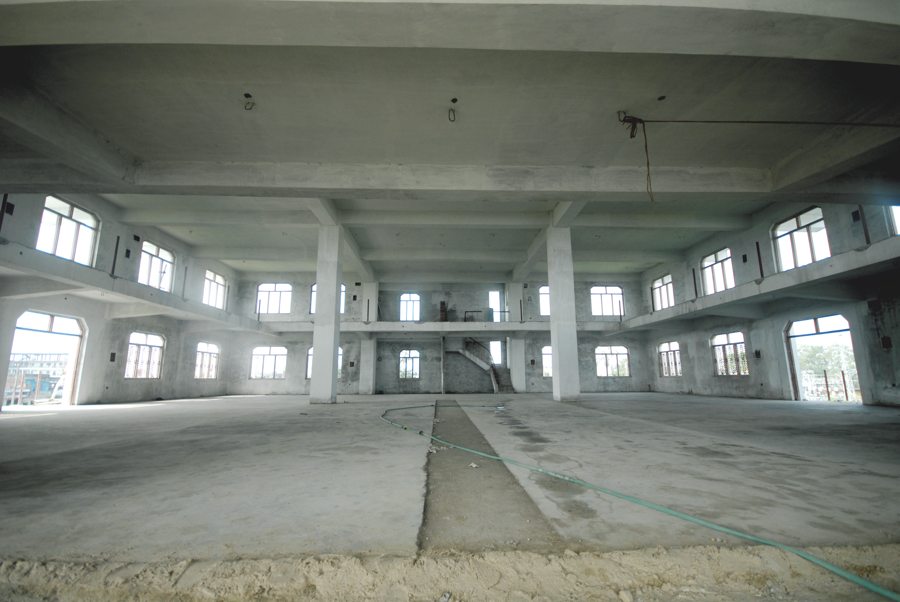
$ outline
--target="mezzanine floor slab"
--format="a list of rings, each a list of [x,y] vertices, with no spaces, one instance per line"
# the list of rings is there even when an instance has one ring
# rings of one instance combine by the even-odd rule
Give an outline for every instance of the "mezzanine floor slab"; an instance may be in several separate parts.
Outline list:
[[[420,538],[429,480],[444,476],[428,472],[429,441],[413,432],[432,429],[434,396],[345,397],[346,404],[312,406],[301,396],[244,396],[0,414],[0,559],[145,562],[287,558],[323,554],[410,557],[422,551]],[[578,403],[554,404],[547,395],[453,396],[478,433],[494,451],[793,546],[900,544],[900,409],[643,393],[587,395]],[[723,535],[511,465],[510,499],[536,508],[557,535],[551,554],[570,550],[590,552],[740,543]],[[521,550],[513,541],[485,541],[486,523],[474,542],[453,541],[454,550]],[[385,408],[426,405],[391,416],[414,430],[396,430],[378,419]],[[883,583],[900,587],[900,567],[874,575]],[[514,505],[509,512],[493,512],[490,520],[518,521]],[[453,453],[432,445],[433,454]],[[441,546],[432,541],[428,553]]]

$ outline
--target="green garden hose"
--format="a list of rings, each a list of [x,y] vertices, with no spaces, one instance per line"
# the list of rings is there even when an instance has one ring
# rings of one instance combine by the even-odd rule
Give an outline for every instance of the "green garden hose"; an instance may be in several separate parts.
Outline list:
[[[516,466],[574,484],[599,493],[613,497],[731,536],[758,544],[773,547],[795,555],[871,592],[895,602],[900,602],[900,594],[894,592],[801,549],[724,526],[677,510],[557,472],[509,458],[476,450],[450,442],[421,430],[413,431],[406,425],[394,421],[387,417],[389,413],[405,410],[429,408],[434,409],[434,405],[428,404],[388,409],[379,418],[395,427],[412,432],[446,446],[484,458]],[[459,406],[462,407],[499,407],[495,405]]]

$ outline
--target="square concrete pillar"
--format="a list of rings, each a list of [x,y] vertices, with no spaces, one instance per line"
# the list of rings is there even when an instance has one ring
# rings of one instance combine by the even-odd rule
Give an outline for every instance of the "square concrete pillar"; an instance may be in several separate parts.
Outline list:
[[[17,316],[11,311],[3,311],[2,302],[0,302],[0,315],[3,319],[0,322],[0,376],[3,380],[4,388],[5,386],[8,373],[12,347],[15,335]],[[2,410],[2,405],[6,399],[0,401],[0,410]],[[77,403],[73,398],[72,403]]]
[[[519,322],[523,321],[524,286],[522,282],[511,282],[506,284],[506,296],[507,308],[509,312],[509,322]]]
[[[337,376],[337,358],[340,330],[340,287],[341,283],[340,252],[342,231],[340,226],[321,226],[319,230],[316,279],[317,289],[316,310],[313,336],[313,365],[310,389],[310,403],[332,403],[336,402]]]
[[[507,364],[510,371],[511,384],[516,393],[522,393],[526,392],[526,373],[525,340],[523,336],[516,336],[507,338]]]
[[[370,395],[375,393],[376,379],[377,343],[377,338],[373,336],[361,340],[360,349],[359,391],[360,395]]]
[[[362,282],[361,313],[361,320],[365,323],[379,321],[378,312],[379,282]]]
[[[580,385],[578,355],[576,313],[571,237],[571,230],[567,228],[549,227],[547,233],[548,278],[550,293],[550,311],[553,383],[553,398],[557,401],[576,400],[580,393]]]

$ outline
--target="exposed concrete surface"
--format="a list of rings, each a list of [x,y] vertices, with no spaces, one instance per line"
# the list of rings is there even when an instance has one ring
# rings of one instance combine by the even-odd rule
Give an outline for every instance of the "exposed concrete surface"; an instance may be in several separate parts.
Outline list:
[[[547,555],[504,550],[503,532],[490,519],[478,523],[499,552],[452,555],[435,548],[422,556],[415,551],[422,515],[428,440],[384,425],[377,418],[386,408],[433,403],[434,394],[402,397],[351,396],[342,401],[366,402],[312,407],[301,396],[240,397],[3,413],[0,417],[0,508],[0,598],[12,600],[245,600],[435,600],[448,590],[455,600],[662,600],[747,601],[760,599],[822,601],[878,599],[798,559],[771,548],[721,548],[732,543],[712,532],[509,467],[532,501],[510,501],[488,496],[487,485],[450,479],[443,484],[474,489],[486,517],[513,524],[527,505],[566,539]],[[467,427],[446,436],[579,477],[793,545],[855,544],[864,546],[811,551],[892,589],[900,589],[898,515],[898,414],[896,409],[634,393],[586,396],[577,404],[552,403],[547,395],[452,396],[463,406],[504,402],[505,409],[465,407]],[[413,429],[430,432],[433,414],[428,407],[392,415]],[[485,460],[472,459],[480,468],[465,469],[480,477],[492,469]],[[696,543],[715,545],[667,550]],[[604,550],[650,548],[633,552]]]
[[[900,507],[895,502],[900,494],[900,441],[896,436],[900,415],[894,408],[828,405],[808,403],[634,393],[593,395],[576,404],[550,404],[538,397],[521,396],[508,402],[505,416],[471,407],[465,411],[500,455],[516,458],[790,545],[858,545],[900,541]],[[511,466],[511,470],[561,534],[601,550],[705,544],[722,540],[723,536],[631,504],[594,493],[557,480]]]
[[[381,426],[378,416],[390,403],[343,406],[310,406],[304,397],[259,396],[115,406],[88,406],[41,416],[3,412],[0,422],[0,509],[0,558],[68,559],[107,558],[122,561],[248,558],[319,553],[415,553],[424,492],[426,441],[415,437],[401,437]],[[416,427],[430,429],[430,419]],[[421,416],[412,415],[409,421],[415,425]]]
[[[428,478],[424,518],[420,536],[420,546],[427,551],[450,550],[477,552],[492,550],[515,550],[554,551],[564,547],[562,540],[504,464],[476,457],[469,453],[433,442],[427,468]],[[454,400],[439,401],[435,410],[434,435],[456,444],[491,453],[492,448]]]

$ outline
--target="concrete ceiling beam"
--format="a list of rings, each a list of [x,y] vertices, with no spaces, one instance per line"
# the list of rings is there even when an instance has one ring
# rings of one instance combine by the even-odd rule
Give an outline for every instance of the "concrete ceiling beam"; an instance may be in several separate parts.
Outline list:
[[[294,247],[273,247],[267,248],[257,247],[201,246],[193,248],[192,256],[201,259],[213,259],[222,261],[237,260],[272,260],[289,261],[302,260],[315,262],[317,250],[312,244]]]
[[[603,193],[640,193],[639,200],[646,203],[646,175],[643,167],[631,166],[596,167],[566,166],[405,165],[214,162],[145,162],[135,172],[135,183],[142,192],[169,194],[215,194],[235,196],[316,196],[339,198],[345,195],[373,198],[389,193],[426,197],[433,193],[464,191],[469,194],[524,193],[567,195],[599,195]],[[768,193],[772,187],[768,170],[736,167],[673,167],[659,166],[653,168],[654,190],[659,196],[668,193]],[[338,220],[340,215],[329,216],[323,208],[315,208],[324,220]]]
[[[733,318],[749,320],[759,320],[769,316],[769,314],[761,304],[748,304],[738,305],[727,305],[714,307],[703,312],[698,319],[703,319],[711,317],[718,317]]]
[[[865,287],[861,287],[856,283],[836,281],[815,284],[803,287],[791,292],[791,296],[800,299],[808,299],[841,302],[853,302],[866,300],[869,296],[868,292]]]
[[[665,213],[647,213],[581,214],[572,227],[619,228],[628,228],[685,229],[719,231],[734,231],[746,229],[750,226],[751,222],[749,218],[742,216],[700,214],[692,212],[675,213],[667,212]]]
[[[138,303],[113,303],[108,306],[106,314],[107,318],[112,320],[117,319],[125,319],[142,317],[163,316],[170,315],[171,310],[165,307],[150,305],[151,304],[136,302]]]
[[[465,283],[494,283],[501,284],[508,281],[509,273],[505,271],[477,272],[473,271],[424,271],[420,272],[404,270],[400,271],[387,270],[379,272],[378,283],[391,284],[405,284],[416,285],[438,283],[444,284]]]
[[[184,209],[134,209],[123,211],[120,221],[134,225],[171,226],[207,226],[256,225],[301,226],[317,227],[320,223],[310,211],[281,211],[255,210],[251,208],[245,211],[219,211]]]
[[[534,269],[535,265],[540,261],[546,261],[546,254],[547,232],[545,228],[535,237],[531,243],[523,261],[519,263],[513,268],[512,273],[508,280],[512,282],[524,282]]]
[[[347,226],[357,227],[374,226],[413,226],[417,227],[428,226],[470,228],[544,228],[548,220],[548,212],[488,212],[434,211],[356,210],[340,212],[341,223]]]
[[[371,282],[378,281],[374,270],[369,262],[365,260],[355,239],[346,228],[343,228],[343,246],[348,255],[349,263],[351,267],[362,281]]]
[[[366,261],[384,261],[406,263],[422,263],[463,262],[478,264],[494,264],[511,265],[521,258],[522,250],[470,249],[451,248],[441,249],[429,249],[419,248],[413,249],[391,248],[364,251],[363,256]]]
[[[358,245],[354,237],[347,229],[343,228],[342,237],[342,247],[350,267],[363,281],[376,281],[375,273],[371,265],[363,258]],[[307,206],[322,226],[342,226],[339,213],[333,202],[328,199],[310,199]]]
[[[116,182],[126,186],[132,178],[137,159],[116,146],[105,136],[83,125],[44,96],[36,91],[10,83],[5,83],[0,89],[0,132],[36,153],[103,182]]]
[[[334,226],[341,225],[339,218],[337,209],[331,201],[327,199],[315,199],[308,203],[309,210],[313,213],[319,224],[326,226]]]
[[[587,203],[584,201],[562,201],[557,204],[552,213],[550,221],[552,226],[557,227],[572,227]]]
[[[442,48],[751,56],[900,64],[900,21],[894,0],[791,2],[758,0],[749,11],[746,0],[674,0],[652,1],[593,0],[589,2],[423,2],[326,1],[314,2],[262,0],[250,3],[218,3],[213,14],[204,0],[187,0],[163,4],[149,0],[107,0],[103,2],[4,0],[0,5],[0,44],[11,46],[70,44],[156,44],[301,45],[316,46],[418,48],[428,45]]]
[[[87,176],[57,162],[37,159],[2,159],[0,163],[0,183],[7,192],[29,193],[59,190],[73,193],[173,195],[203,195],[289,198],[316,196],[365,200],[399,198],[448,202],[459,200],[516,202],[578,199],[590,202],[631,202],[646,206],[645,173],[641,167],[621,167],[410,165],[270,163],[147,162],[135,168],[134,182],[101,180]],[[705,196],[722,203],[732,198],[744,200],[764,195],[772,190],[769,170],[748,168],[674,167],[654,167],[654,191],[659,205],[666,205],[690,194],[695,198]],[[523,227],[538,227],[549,223],[549,213],[527,212],[521,218]],[[373,219],[370,212],[347,212],[351,225]],[[492,220],[505,221],[505,217],[485,218],[489,226]],[[451,218],[447,224],[452,226],[460,222]],[[341,219],[343,214],[337,213],[332,219]]]
[[[900,127],[887,128],[869,127],[844,127],[831,128],[779,162],[772,170],[773,191],[792,191],[816,185],[861,166],[900,150]],[[894,98],[885,110],[868,110],[845,120],[851,122],[892,123],[900,125],[900,110],[896,109],[900,98]]]
[[[900,180],[896,177],[886,176],[878,174],[854,173],[836,177],[823,183],[805,188],[800,193],[804,195],[824,195],[828,196],[843,195],[851,195],[859,197],[853,201],[865,204],[880,204],[893,205],[900,196]],[[842,201],[848,202],[849,198]]]
[[[8,300],[37,298],[52,295],[58,295],[83,291],[87,287],[74,285],[68,283],[58,282],[35,276],[5,276],[0,279],[0,299]]]

